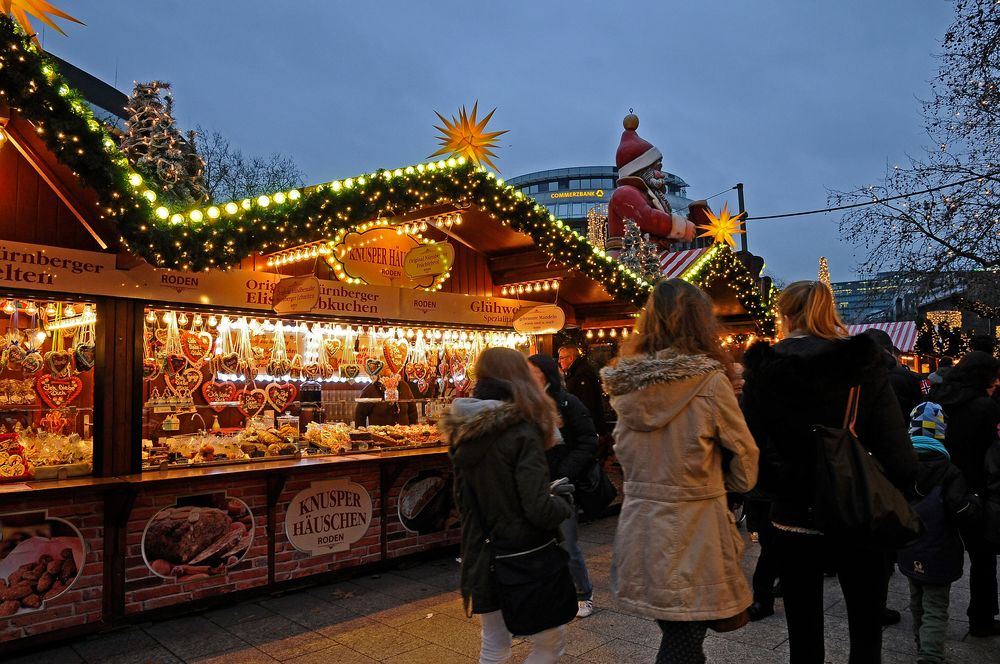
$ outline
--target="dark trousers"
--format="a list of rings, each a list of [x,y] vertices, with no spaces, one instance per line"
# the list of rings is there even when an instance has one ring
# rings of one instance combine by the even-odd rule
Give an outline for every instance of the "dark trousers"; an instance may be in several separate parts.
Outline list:
[[[824,660],[824,554],[830,552],[837,560],[837,571],[847,607],[850,641],[849,664],[879,664],[881,660],[881,596],[885,581],[884,557],[881,552],[854,548],[822,535],[799,534],[775,529],[773,549],[777,558],[778,574],[782,582],[786,620],[789,634],[790,664],[822,664]]]
[[[774,584],[778,577],[777,560],[773,548],[774,528],[770,521],[768,514],[770,506],[770,501],[747,500],[744,508],[747,515],[747,524],[749,530],[757,532],[760,551],[752,578],[753,601],[768,607],[773,607],[774,601]]]
[[[704,664],[706,660],[703,648],[703,644],[707,629],[707,623],[702,621],[685,622],[679,621],[668,621],[656,620],[662,632],[661,642],[655,664]]]
[[[970,560],[969,586],[970,598],[967,614],[971,626],[989,626],[994,618],[1000,611],[998,607],[997,555],[990,544],[984,539],[981,530],[968,529],[962,533],[965,541]]]

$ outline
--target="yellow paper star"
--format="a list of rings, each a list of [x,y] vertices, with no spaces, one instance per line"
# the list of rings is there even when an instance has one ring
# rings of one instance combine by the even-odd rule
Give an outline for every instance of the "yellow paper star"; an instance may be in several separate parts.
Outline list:
[[[508,131],[484,132],[485,128],[495,111],[495,108],[481,120],[477,122],[478,100],[474,105],[471,114],[467,114],[465,107],[461,108],[458,119],[453,116],[450,121],[439,113],[435,111],[445,127],[433,126],[443,135],[436,137],[443,147],[431,155],[430,159],[439,155],[464,156],[478,165],[484,164],[498,170],[491,160],[495,155],[491,148],[497,147],[495,139]]]
[[[15,19],[40,49],[38,38],[30,23],[28,15],[34,16],[61,34],[66,34],[49,16],[50,15],[68,20],[83,25],[83,22],[57,8],[45,0],[0,0],[0,8]]]
[[[743,223],[741,219],[745,213],[741,213],[731,218],[726,202],[721,213],[717,218],[710,210],[705,210],[710,223],[697,227],[705,231],[697,237],[712,237],[714,243],[726,243],[735,249],[736,243],[733,235],[746,233],[744,229],[740,228]]]

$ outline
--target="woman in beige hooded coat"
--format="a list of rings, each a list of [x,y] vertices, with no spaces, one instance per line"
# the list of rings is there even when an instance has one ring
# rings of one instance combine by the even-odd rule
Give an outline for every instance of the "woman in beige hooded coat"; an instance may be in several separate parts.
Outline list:
[[[617,528],[611,574],[612,591],[619,604],[630,613],[657,620],[663,635],[656,664],[704,662],[703,642],[708,626],[741,615],[753,601],[740,561],[744,544],[727,505],[726,492],[748,492],[756,483],[758,451],[740,411],[727,371],[729,361],[719,343],[719,327],[707,294],[679,278],[658,282],[629,341],[623,347],[615,365],[600,372],[618,418],[614,449],[624,473],[624,500]]]

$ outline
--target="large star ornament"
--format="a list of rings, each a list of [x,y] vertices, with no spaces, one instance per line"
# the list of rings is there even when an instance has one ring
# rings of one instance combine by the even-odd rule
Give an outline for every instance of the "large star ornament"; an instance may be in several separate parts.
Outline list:
[[[465,107],[461,108],[457,120],[453,115],[450,121],[439,113],[434,111],[445,127],[434,126],[441,134],[437,139],[443,147],[429,156],[432,158],[441,155],[464,156],[478,165],[484,164],[498,171],[491,159],[497,155],[491,149],[497,147],[496,138],[508,131],[506,130],[490,132],[485,131],[486,126],[496,109],[491,110],[482,120],[477,120],[478,100],[474,105],[471,114],[467,114]]]
[[[714,243],[727,243],[734,249],[736,245],[734,235],[746,233],[741,227],[744,222],[740,219],[746,214],[740,213],[734,217],[730,216],[727,202],[718,217],[710,210],[706,210],[706,214],[709,224],[699,225],[698,228],[704,231],[697,237],[711,237]]]
[[[36,45],[40,48],[40,44],[28,18],[29,14],[35,17],[61,34],[66,34],[48,15],[68,20],[83,25],[83,22],[57,8],[45,0],[0,0],[0,9],[15,19],[21,26],[27,35],[31,36]]]

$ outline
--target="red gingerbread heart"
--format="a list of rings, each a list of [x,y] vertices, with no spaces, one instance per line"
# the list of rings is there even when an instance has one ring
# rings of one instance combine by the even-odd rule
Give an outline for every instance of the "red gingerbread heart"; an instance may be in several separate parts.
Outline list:
[[[274,407],[277,412],[284,412],[287,407],[294,401],[297,394],[297,387],[292,383],[280,383],[273,382],[266,386],[265,391],[267,401]]]
[[[217,361],[218,368],[220,373],[233,374],[239,373],[240,367],[240,356],[235,352],[231,352],[218,356]]]
[[[409,349],[409,343],[404,339],[395,340],[387,339],[383,341],[382,351],[387,365],[393,374],[400,373],[407,360]]]
[[[192,365],[200,365],[210,353],[212,345],[212,338],[210,334],[204,331],[196,332],[191,332],[185,331],[181,333],[181,344],[184,356],[190,361]]]
[[[238,408],[246,417],[250,418],[254,417],[262,411],[267,403],[267,397],[265,391],[258,388],[241,391],[238,395],[237,400],[239,404]]]
[[[210,380],[202,384],[201,389],[202,393],[208,404],[219,402],[233,402],[237,400],[237,389],[235,384],[228,382],[219,382],[214,380]],[[211,406],[215,411],[220,413],[224,411],[227,406]]]
[[[60,408],[73,402],[83,390],[83,382],[78,376],[72,376],[65,378],[56,378],[49,374],[43,374],[36,379],[36,387],[40,397],[50,408]]]
[[[143,361],[143,380],[150,381],[156,378],[160,372],[160,368],[157,362],[151,358],[145,358]]]
[[[172,376],[184,370],[188,363],[187,358],[181,354],[170,354],[164,359],[163,370],[167,376]]]

